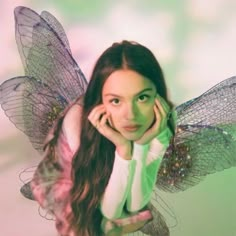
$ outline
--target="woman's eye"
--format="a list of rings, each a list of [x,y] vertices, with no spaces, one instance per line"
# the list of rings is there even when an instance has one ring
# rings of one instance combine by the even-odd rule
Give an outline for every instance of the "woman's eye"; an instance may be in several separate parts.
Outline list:
[[[140,102],[144,102],[148,100],[149,96],[147,95],[142,95],[138,97],[138,99]]]
[[[110,100],[110,103],[114,105],[119,105],[120,104],[120,100],[118,99],[114,99]]]

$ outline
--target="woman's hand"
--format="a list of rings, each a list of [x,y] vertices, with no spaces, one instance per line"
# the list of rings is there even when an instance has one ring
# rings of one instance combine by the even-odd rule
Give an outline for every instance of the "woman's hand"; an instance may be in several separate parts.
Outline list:
[[[101,105],[96,106],[90,113],[88,117],[89,120],[92,124],[98,131],[100,133],[108,139],[116,146],[116,150],[118,153],[123,159],[130,160],[132,156],[132,143],[128,140],[123,137],[120,133],[115,130],[109,125],[109,121],[110,113],[106,111],[105,107],[102,103]]]
[[[158,94],[155,100],[154,110],[155,118],[154,124],[148,129],[140,139],[135,141],[135,143],[142,145],[148,144],[148,143],[165,129],[166,129],[167,125],[167,114],[168,114],[170,110],[169,106],[165,100],[161,97]]]

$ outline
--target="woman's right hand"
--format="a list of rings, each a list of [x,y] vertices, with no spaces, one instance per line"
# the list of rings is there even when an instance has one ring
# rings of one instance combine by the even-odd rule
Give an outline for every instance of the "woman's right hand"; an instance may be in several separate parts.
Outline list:
[[[119,132],[114,129],[109,125],[109,121],[110,113],[106,111],[105,105],[101,104],[97,106],[89,113],[88,119],[92,124],[98,131],[99,132],[108,139],[116,146],[116,150],[118,153],[123,159],[130,160],[132,156],[132,145],[131,141],[128,140],[123,137]]]

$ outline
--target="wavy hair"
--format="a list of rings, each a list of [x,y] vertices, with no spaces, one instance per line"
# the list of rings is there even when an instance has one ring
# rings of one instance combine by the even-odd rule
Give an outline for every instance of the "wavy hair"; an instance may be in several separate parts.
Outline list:
[[[84,97],[84,103],[81,124],[82,130],[80,136],[80,146],[73,160],[72,173],[73,186],[71,192],[71,202],[72,214],[70,220],[71,226],[77,235],[99,236],[103,235],[101,228],[102,215],[100,211],[100,202],[106,187],[113,168],[115,147],[113,143],[99,133],[88,120],[88,115],[94,107],[102,103],[102,89],[106,80],[114,71],[122,69],[129,69],[137,72],[152,81],[156,87],[157,93],[168,101],[165,80],[160,66],[153,54],[149,49],[137,43],[128,41],[123,41],[120,43],[115,43],[105,51],[99,58],[95,66]]]

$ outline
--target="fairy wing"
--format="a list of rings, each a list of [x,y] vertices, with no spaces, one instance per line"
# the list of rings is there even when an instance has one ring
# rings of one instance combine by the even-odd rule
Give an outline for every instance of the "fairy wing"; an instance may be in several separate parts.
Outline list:
[[[34,77],[41,80],[49,86],[58,92],[70,101],[75,99],[80,91],[84,92],[87,86],[87,82],[83,74],[71,54],[68,41],[63,29],[59,22],[48,12],[44,11],[41,16],[30,9],[23,7],[19,7],[15,9],[16,33],[16,39],[21,58],[25,68],[25,74],[28,76]]]
[[[40,15],[28,8],[24,7],[17,7],[14,12],[15,13],[16,35],[16,41],[24,68],[25,72],[25,76],[21,76],[10,79],[4,82],[0,87],[0,103],[6,114],[13,123],[28,136],[32,144],[37,151],[42,151],[45,138],[54,121],[65,108],[73,101],[84,94],[87,86],[87,82],[80,68],[72,57],[68,41],[62,26],[51,14],[45,11]]]
[[[200,96],[190,101],[179,106],[174,112],[176,126],[175,133],[164,156],[159,170],[156,184],[157,188],[170,192],[174,192],[183,191],[200,182],[205,176],[231,167],[236,165],[236,81],[236,77],[231,77],[218,84]]]

